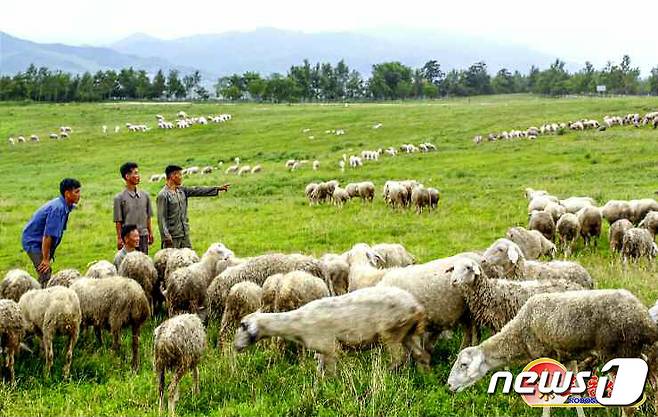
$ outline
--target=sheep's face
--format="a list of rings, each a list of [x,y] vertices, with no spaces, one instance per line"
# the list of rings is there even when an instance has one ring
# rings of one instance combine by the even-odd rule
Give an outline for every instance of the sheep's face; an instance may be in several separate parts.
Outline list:
[[[522,260],[522,256],[521,251],[517,244],[507,239],[499,239],[484,252],[484,264],[485,264],[491,267],[502,269],[505,274],[511,273]]]
[[[478,264],[471,260],[466,260],[462,262],[458,262],[454,267],[448,269],[447,272],[452,272],[451,277],[451,283],[453,286],[468,285],[472,285],[481,275],[481,270]]]
[[[489,368],[486,364],[484,354],[480,348],[476,346],[467,348],[461,351],[451,370],[448,380],[448,386],[451,391],[455,392],[459,392],[468,387],[474,384],[482,378],[488,372]]]
[[[251,316],[246,316],[241,322],[236,332],[234,340],[234,345],[237,351],[240,351],[253,344],[259,339],[258,331],[258,327],[255,321]]]
[[[207,250],[206,254],[217,254],[221,260],[226,260],[231,258],[235,256],[233,251],[228,248],[222,243],[213,243]]]
[[[369,264],[374,267],[377,267],[380,263],[384,263],[384,259],[378,254],[372,250],[370,246],[364,243],[361,243],[354,245],[352,249],[348,252],[346,257],[347,261],[350,266],[360,264]]]

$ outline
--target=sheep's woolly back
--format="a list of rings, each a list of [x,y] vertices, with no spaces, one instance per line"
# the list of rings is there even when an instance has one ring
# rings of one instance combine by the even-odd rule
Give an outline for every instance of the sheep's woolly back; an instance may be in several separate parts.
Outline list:
[[[621,252],[624,259],[629,259],[636,260],[641,257],[645,257],[652,259],[656,257],[656,245],[653,240],[653,237],[647,229],[641,228],[629,228],[624,234]]]
[[[314,300],[325,297],[330,295],[327,285],[323,280],[304,271],[294,271],[284,275],[281,279],[278,294],[276,300],[276,304],[278,312],[294,310]]]
[[[243,317],[256,311],[261,308],[261,302],[263,294],[263,290],[259,285],[249,281],[245,281],[236,284],[231,288],[227,297],[225,310],[221,322],[218,339],[222,339],[232,332]]]
[[[10,299],[17,302],[23,294],[32,289],[40,289],[41,285],[25,271],[20,269],[9,270],[0,284],[0,298]]]
[[[524,279],[533,280],[565,280],[570,281],[579,285],[586,289],[591,289],[595,286],[593,280],[588,272],[583,266],[576,262],[568,261],[552,261],[548,262],[532,261],[526,261],[523,275]]]
[[[195,367],[199,362],[206,348],[206,333],[202,323],[198,316],[194,314],[182,314],[173,317],[165,321],[154,330],[154,368],[157,374],[160,370],[173,369],[189,369]]]
[[[276,274],[267,278],[263,284],[262,289],[261,305],[262,304],[261,310],[263,313],[278,312],[277,304],[277,298],[279,291],[281,280],[284,274]]]
[[[658,338],[658,329],[652,320],[646,307],[634,296],[626,290],[587,290],[535,295],[528,300],[514,319],[507,324],[500,332],[483,342],[480,346],[485,354],[485,358],[498,366],[526,363],[531,360],[543,357],[560,357],[564,360],[579,359],[591,355],[592,350],[598,353],[602,362],[619,357],[639,357],[643,347],[655,343]]]
[[[139,283],[149,299],[158,276],[158,273],[151,259],[143,253],[138,251],[134,251],[127,254],[124,258],[118,270],[118,275],[121,276],[133,279]]]
[[[540,232],[544,237],[550,241],[552,241],[554,237],[555,233],[555,222],[551,214],[547,212],[543,211],[533,211],[531,214],[528,225],[528,230],[536,230]]]
[[[638,226],[645,228],[650,231],[654,238],[658,232],[658,211],[649,211],[646,215],[642,220]]]
[[[120,328],[130,325],[140,325],[146,321],[150,315],[150,308],[149,303],[142,287],[132,279],[119,276],[100,280],[83,277],[78,279],[71,285],[71,289],[77,294],[81,304],[83,320],[87,324],[102,327]]]
[[[85,275],[86,277],[99,279],[118,275],[117,274],[117,269],[113,264],[108,261],[104,260],[100,260],[92,263],[89,267]]]
[[[58,331],[67,334],[75,334],[77,335],[82,318],[80,302],[75,292],[68,288],[60,286],[56,286],[43,289],[34,289],[27,292],[20,298],[19,305],[24,318],[31,331],[37,328],[41,334],[50,329],[53,334]]]
[[[577,213],[580,225],[580,230],[581,236],[585,239],[586,243],[591,238],[597,238],[601,235],[602,219],[601,209],[591,206],[586,206]]]
[[[553,256],[556,249],[554,244],[547,239],[537,230],[528,230],[522,227],[513,227],[507,230],[506,237],[518,245],[522,251],[526,259],[538,259],[541,255]]]
[[[165,273],[169,256],[171,254],[178,249],[170,248],[165,248],[156,252],[153,258],[153,263],[156,270],[158,274],[158,282],[164,282]]]
[[[335,254],[325,254],[320,259],[326,269],[327,277],[330,282],[336,296],[344,294],[348,291],[349,281],[349,266],[344,256]]]
[[[576,240],[580,233],[580,224],[576,215],[572,213],[565,213],[557,222],[556,226],[556,230],[559,240],[564,244],[570,243]]]
[[[609,230],[609,246],[611,251],[621,252],[622,248],[623,240],[625,232],[633,227],[632,223],[628,220],[624,218],[625,219],[620,219],[611,224]]]
[[[381,268],[404,267],[415,263],[415,257],[406,250],[403,245],[399,244],[382,243],[372,246],[372,250],[374,251],[382,257],[383,262],[377,266]]]
[[[0,348],[7,348],[15,351],[18,349],[18,345],[24,334],[25,330],[22,313],[17,302],[7,299],[0,299]]]
[[[255,257],[241,264],[229,268],[217,276],[210,285],[207,292],[211,312],[215,317],[219,317],[224,307],[224,303],[230,289],[234,284],[244,281],[251,281],[261,286],[269,276],[279,273],[285,273],[297,270],[301,270],[323,279],[326,279],[326,269],[320,261],[311,257],[299,254],[286,254],[275,253]]]
[[[164,278],[165,286],[168,282],[169,276],[172,272],[176,270],[193,264],[200,261],[200,259],[196,253],[192,249],[186,248],[180,249],[175,249],[166,256],[167,260],[165,270]]]
[[[59,271],[51,277],[47,284],[47,287],[57,286],[58,285],[66,287],[70,287],[70,286],[73,281],[81,276],[80,272],[76,269],[70,268],[68,269],[64,269]]]

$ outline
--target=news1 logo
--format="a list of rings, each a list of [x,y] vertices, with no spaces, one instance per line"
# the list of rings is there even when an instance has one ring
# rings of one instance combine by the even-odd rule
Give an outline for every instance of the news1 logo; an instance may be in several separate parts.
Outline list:
[[[524,401],[531,407],[570,407],[639,406],[644,400],[644,389],[648,373],[647,363],[643,359],[635,358],[616,358],[606,363],[601,369],[601,375],[594,374],[590,371],[572,372],[559,362],[548,358],[542,358],[531,362],[515,378],[510,371],[499,371],[492,376],[487,392],[491,394],[495,392],[498,385],[502,382],[502,392],[507,394],[512,390],[521,395]],[[614,370],[616,374],[613,380],[606,374]]]

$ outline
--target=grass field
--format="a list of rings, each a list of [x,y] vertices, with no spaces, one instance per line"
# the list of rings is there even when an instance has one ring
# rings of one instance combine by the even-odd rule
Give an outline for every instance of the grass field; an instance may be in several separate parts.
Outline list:
[[[239,156],[243,164],[262,164],[263,173],[240,178],[219,173],[185,178],[186,185],[234,184],[229,193],[220,197],[189,200],[193,247],[202,252],[213,241],[221,241],[242,257],[273,251],[302,252],[318,256],[326,252],[342,252],[358,242],[401,242],[422,262],[464,251],[484,249],[510,227],[527,223],[524,187],[547,189],[558,196],[588,195],[600,201],[654,196],[658,175],[657,132],[649,128],[616,127],[603,132],[591,131],[544,137],[534,142],[516,140],[474,146],[470,138],[478,134],[583,118],[601,119],[606,114],[644,113],[658,108],[658,98],[592,98],[546,99],[527,96],[500,96],[427,102],[340,105],[96,104],[38,105],[0,103],[0,179],[0,275],[15,266],[34,272],[20,245],[20,232],[34,210],[58,193],[58,181],[69,175],[83,182],[82,201],[70,218],[64,241],[58,249],[54,270],[73,267],[84,271],[91,260],[114,258],[115,240],[111,209],[113,195],[123,188],[118,167],[129,159],[139,162],[144,188],[154,197],[163,184],[148,184],[148,176],[161,172],[169,162],[187,166],[217,165]],[[261,345],[237,357],[210,347],[201,368],[201,395],[192,396],[190,376],[183,378],[178,415],[508,415],[539,415],[542,411],[528,408],[519,397],[485,393],[488,380],[453,396],[444,386],[461,339],[458,332],[452,340],[439,342],[429,374],[410,369],[394,372],[387,371],[388,356],[380,350],[343,354],[336,377],[317,381],[312,354],[299,360],[295,354],[275,352]],[[53,378],[45,382],[42,377],[42,359],[22,353],[17,359],[17,385],[0,384],[0,415],[157,415],[156,383],[150,362],[154,321],[150,321],[142,335],[142,368],[136,375],[129,370],[128,333],[124,334],[123,358],[112,353],[108,337],[99,349],[91,335],[83,335],[75,348],[71,381],[61,382],[64,340],[57,341]],[[578,248],[572,257],[587,267],[600,288],[625,287],[650,305],[658,298],[655,269],[642,264],[622,268],[603,237],[597,249]],[[341,210],[328,205],[309,207],[302,191],[308,182],[336,178],[342,183],[371,179],[377,186],[377,198],[371,206],[352,201]],[[388,209],[381,200],[381,187],[386,180],[412,178],[443,192],[438,211],[422,215]],[[234,119],[221,125],[195,126],[190,129],[102,135],[101,127],[145,122],[154,127],[157,112],[172,120],[179,109],[193,115],[231,113]],[[337,163],[343,153],[427,141],[435,143],[439,152],[385,157],[360,169],[340,172]],[[306,168],[292,174],[283,168],[285,159],[321,160],[319,172]],[[6,137],[39,134],[42,142],[7,146]],[[64,124],[74,128],[68,141],[51,141],[46,137]],[[585,411],[597,415],[616,415],[614,408]],[[324,130],[345,128],[345,136],[325,135]],[[648,404],[639,409],[642,416],[656,413]],[[554,415],[576,414],[573,410],[553,410]],[[208,332],[214,346],[216,326]],[[161,244],[157,236],[153,251]]]

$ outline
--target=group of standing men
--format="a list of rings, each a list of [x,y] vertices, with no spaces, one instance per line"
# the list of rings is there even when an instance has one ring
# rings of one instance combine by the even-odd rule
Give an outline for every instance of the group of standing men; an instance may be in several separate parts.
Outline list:
[[[67,178],[60,182],[60,196],[41,206],[34,214],[23,230],[22,237],[22,247],[30,258],[39,276],[40,284],[45,285],[50,278],[55,251],[62,239],[70,213],[79,201],[81,193],[81,183],[75,179]],[[127,253],[136,250],[148,254],[149,245],[154,243],[151,219],[152,215],[152,207],[149,194],[138,188],[140,182],[139,167],[135,162],[127,162],[120,167],[120,173],[125,183],[125,189],[114,197],[113,214],[117,238],[117,252],[114,262],[117,269]],[[170,165],[165,168],[166,184],[156,197],[158,224],[163,248],[191,248],[189,221],[187,214],[188,198],[199,196],[216,196],[223,191],[228,191],[230,184],[208,187],[182,187],[182,167],[174,165]]]

